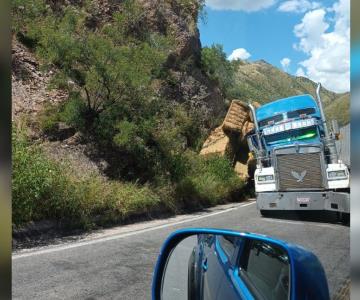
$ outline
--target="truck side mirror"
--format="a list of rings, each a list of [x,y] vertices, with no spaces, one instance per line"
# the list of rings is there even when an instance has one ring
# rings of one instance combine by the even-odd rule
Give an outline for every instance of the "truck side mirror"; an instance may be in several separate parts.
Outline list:
[[[254,145],[252,140],[252,136],[248,135],[250,136],[247,136],[247,141],[249,148],[250,152],[254,152],[256,151],[256,147]]]

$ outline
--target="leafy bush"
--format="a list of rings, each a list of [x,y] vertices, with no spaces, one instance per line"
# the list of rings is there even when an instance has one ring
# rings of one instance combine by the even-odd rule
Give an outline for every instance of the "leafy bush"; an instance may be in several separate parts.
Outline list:
[[[41,131],[48,135],[56,134],[59,122],[63,122],[81,131],[86,131],[86,120],[82,117],[86,112],[86,106],[82,99],[76,95],[71,95],[66,103],[56,104],[45,103],[44,107],[39,112],[36,121]]]
[[[213,205],[223,203],[227,200],[231,199],[231,194],[240,190],[244,185],[244,183],[236,174],[227,158],[215,156],[203,157],[188,153],[187,156],[189,169],[184,177],[180,182],[177,188],[178,195],[186,205],[195,206],[199,204],[206,205]]]
[[[69,224],[80,226],[91,226],[95,223],[99,224],[127,219],[134,216],[146,214],[156,210],[165,210],[174,212],[184,209],[195,208],[204,205],[212,205],[225,202],[230,199],[232,194],[242,188],[243,183],[234,172],[228,159],[215,156],[211,157],[202,157],[190,151],[171,157],[168,162],[173,173],[173,182],[165,177],[158,177],[157,185],[152,187],[145,184],[141,186],[136,183],[127,183],[116,181],[108,181],[94,175],[76,175],[71,171],[71,167],[63,163],[57,163],[48,159],[38,146],[30,145],[21,134],[14,132],[13,137],[13,224],[20,225],[33,221],[47,219],[65,220]]]
[[[66,179],[63,175],[59,166],[45,158],[38,148],[29,145],[23,137],[14,133],[12,141],[13,149],[13,179],[12,183],[13,199],[13,220],[16,225],[27,221],[39,219],[44,216],[45,211],[52,211],[52,209],[61,210],[60,206],[58,202],[63,194],[68,188],[68,183]]]
[[[135,215],[143,214],[152,209],[156,208],[160,201],[159,197],[146,186],[140,186],[136,184],[111,181],[106,181],[97,176],[89,176],[81,177],[73,175],[69,166],[51,161],[46,157],[39,147],[30,145],[22,135],[15,132],[13,136],[13,179],[12,183],[13,199],[13,223],[18,226],[31,221],[46,219],[66,220],[70,224],[86,226],[92,225],[96,217],[100,216],[99,223],[111,220],[122,220]]]
[[[56,131],[56,129],[57,125],[60,120],[60,112],[59,114],[60,107],[58,106],[53,105],[49,104],[45,104],[41,111],[39,113],[37,120],[37,122],[40,128],[43,132],[47,134],[51,134]]]
[[[24,34],[28,32],[31,27],[31,23],[38,18],[46,16],[49,10],[44,0],[35,0],[31,1],[23,0],[14,0],[11,2],[12,8],[12,22],[13,30],[18,33],[20,32]]]
[[[226,97],[229,96],[229,90],[234,84],[234,76],[235,72],[234,67],[231,62],[227,60],[226,55],[223,50],[222,45],[215,44],[210,47],[203,47],[201,54],[201,60],[202,68],[210,78],[218,83],[223,93]]]
[[[165,0],[168,2],[172,5],[173,9],[180,12],[181,16],[185,18],[189,15],[193,14],[195,11],[201,18],[204,16],[205,6],[205,0]]]
[[[70,97],[68,101],[67,101],[65,105],[62,106],[60,112],[58,113],[59,119],[59,120],[64,122],[78,129],[78,130],[85,131],[86,129],[86,119],[83,118],[83,115],[86,114],[86,106],[85,104],[80,97],[76,94],[71,96]]]

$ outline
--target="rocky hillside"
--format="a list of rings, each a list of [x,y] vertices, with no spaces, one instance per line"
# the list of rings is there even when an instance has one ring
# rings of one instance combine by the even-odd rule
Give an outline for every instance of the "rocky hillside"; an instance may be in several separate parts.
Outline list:
[[[61,63],[47,60],[42,54],[51,47],[43,45],[49,37],[45,36],[43,41],[39,40],[39,35],[44,34],[44,18],[66,19],[66,12],[71,10],[86,19],[83,23],[88,32],[101,31],[108,26],[115,26],[118,18],[127,14],[133,17],[124,24],[131,32],[119,32],[119,38],[122,34],[132,37],[122,43],[129,46],[136,40],[146,40],[148,35],[157,34],[170,40],[171,47],[160,71],[164,75],[153,78],[150,88],[156,92],[155,97],[168,101],[170,106],[182,105],[186,113],[196,114],[197,130],[201,136],[214,126],[214,120],[220,119],[225,115],[226,107],[223,96],[219,88],[201,69],[201,47],[197,23],[202,1],[182,1],[136,0],[134,5],[130,5],[131,1],[112,1],[102,0],[92,1],[91,8],[82,1],[63,1],[59,2],[36,0],[33,6],[19,6],[14,12],[15,24],[12,49],[13,121],[25,120],[31,126],[27,129],[33,139],[42,140],[49,153],[57,153],[56,158],[70,160],[81,169],[94,165],[92,159],[96,161],[101,171],[106,173],[111,167],[107,160],[112,160],[105,151],[101,153],[94,148],[89,134],[84,137],[79,133],[79,129],[57,118],[49,108],[66,105],[70,93],[78,92],[79,87],[73,88],[75,80],[71,76],[59,86],[52,84],[61,71]],[[56,131],[56,135],[49,136],[41,127],[49,127],[48,122]],[[33,21],[30,17],[40,12],[42,13]],[[87,161],[85,153],[93,158]],[[23,11],[28,9],[29,17]],[[73,32],[74,38],[79,32]],[[79,72],[75,68],[72,73]],[[54,36],[58,39],[64,37]],[[71,82],[71,87],[66,85]],[[79,50],[74,48],[74,52]]]
[[[46,72],[42,71],[40,67],[40,63],[37,57],[25,46],[15,38],[12,41],[12,106],[13,119],[17,119],[23,116],[31,117],[36,117],[37,113],[43,109],[44,105],[58,103],[63,101],[68,97],[66,91],[58,89],[49,89],[49,83],[51,80],[53,73],[52,71]]]
[[[133,34],[141,36],[144,29],[145,34],[152,33],[171,36],[172,49],[167,58],[165,65],[165,69],[169,76],[166,80],[161,80],[154,84],[160,94],[170,100],[185,104],[190,109],[198,111],[203,125],[208,128],[212,126],[212,120],[220,115],[224,115],[225,111],[224,99],[220,90],[201,70],[200,65],[201,47],[197,22],[199,12],[202,1],[181,1],[137,0],[136,3],[142,11],[133,22]],[[52,90],[48,89],[53,72],[40,70],[42,60],[34,55],[33,40],[26,35],[29,24],[25,23],[24,30],[20,30],[15,36],[13,42],[13,110],[15,118],[23,112],[27,114],[35,113],[41,109],[40,103],[44,103],[46,98],[49,102],[56,102],[66,97],[66,91]],[[87,7],[83,1],[35,1],[39,2],[48,2],[51,11],[55,14],[63,14],[67,5],[71,5],[86,16],[85,25],[91,30],[97,30],[114,22],[114,13],[126,11],[126,1],[116,1],[98,0],[92,2],[92,8]],[[32,46],[28,48],[20,42]]]
[[[253,62],[239,61],[236,67],[235,78],[235,86],[233,92],[236,97],[245,101],[256,101],[260,103],[265,103],[277,99],[302,94],[312,94],[315,98],[316,83],[304,77],[295,77],[277,68],[263,60]],[[321,94],[325,107],[326,113],[329,119],[337,119],[342,126],[349,122],[350,93],[338,94],[322,88]]]
[[[47,0],[17,0],[13,7],[13,149],[13,223],[21,227],[29,222],[53,219],[63,224],[86,227],[126,221],[161,213],[173,213],[240,199],[243,194],[244,182],[237,176],[228,160],[220,157],[202,157],[197,154],[206,134],[226,113],[224,93],[202,68],[200,42],[197,22],[204,0],[96,0],[92,1],[70,0],[55,1]]]

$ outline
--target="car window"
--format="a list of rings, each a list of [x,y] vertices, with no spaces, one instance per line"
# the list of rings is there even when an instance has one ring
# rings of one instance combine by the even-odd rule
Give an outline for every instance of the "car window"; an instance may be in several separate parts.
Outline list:
[[[280,247],[265,242],[252,240],[247,242],[242,256],[240,260],[239,273],[242,278],[257,299],[276,300],[284,300],[289,298],[289,280],[290,276],[289,261],[287,253]]]
[[[218,239],[221,247],[229,258],[231,258],[235,250],[235,243],[237,239],[237,237],[229,236],[220,236]]]

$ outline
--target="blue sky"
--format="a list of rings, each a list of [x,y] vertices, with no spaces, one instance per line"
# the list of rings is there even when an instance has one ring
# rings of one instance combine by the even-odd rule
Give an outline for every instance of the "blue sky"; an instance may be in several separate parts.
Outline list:
[[[348,55],[350,44],[350,39],[347,35],[349,31],[349,6],[350,0],[325,0],[321,1],[301,0],[206,0],[206,23],[199,22],[200,35],[202,46],[209,46],[215,43],[223,44],[225,53],[230,56],[235,49],[242,49],[235,53],[235,57],[246,58],[251,61],[262,59],[292,74],[308,77],[313,80],[322,82],[324,86],[337,92],[343,92],[349,90],[349,59]]]

